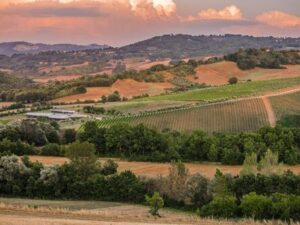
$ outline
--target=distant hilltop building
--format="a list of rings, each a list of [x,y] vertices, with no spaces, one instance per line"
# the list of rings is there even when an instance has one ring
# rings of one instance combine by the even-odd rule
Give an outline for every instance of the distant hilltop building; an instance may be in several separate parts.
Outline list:
[[[52,120],[70,120],[79,119],[85,117],[84,115],[79,114],[74,111],[64,110],[57,109],[53,109],[48,112],[30,112],[26,113],[26,116],[29,118],[44,118]]]

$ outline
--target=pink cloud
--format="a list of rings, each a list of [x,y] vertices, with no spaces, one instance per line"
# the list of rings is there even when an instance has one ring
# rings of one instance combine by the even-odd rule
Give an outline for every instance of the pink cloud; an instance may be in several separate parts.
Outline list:
[[[197,16],[189,16],[186,18],[185,19],[186,21],[205,20],[242,20],[243,18],[241,10],[236,6],[234,5],[230,5],[232,6],[228,6],[220,10],[215,9],[211,8],[205,10],[201,10],[198,14]]]
[[[264,23],[271,26],[282,28],[295,27],[299,27],[300,29],[300,17],[288,14],[283,12],[277,11],[269,11],[271,12],[266,12],[262,14],[257,16],[256,19],[260,22]]]

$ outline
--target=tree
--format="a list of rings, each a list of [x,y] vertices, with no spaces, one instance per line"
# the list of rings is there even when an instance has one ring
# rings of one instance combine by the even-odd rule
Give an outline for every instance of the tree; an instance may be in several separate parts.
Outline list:
[[[71,160],[71,164],[76,168],[77,168],[78,175],[84,178],[86,178],[97,171],[99,169],[99,165],[97,165],[97,158],[95,154],[95,146],[92,144],[88,142],[81,142],[83,143],[78,142],[74,142],[68,148],[66,156]]]
[[[240,173],[242,176],[245,175],[252,175],[250,174],[256,175],[258,171],[257,170],[258,163],[257,162],[257,157],[256,153],[250,153],[252,154],[247,154],[244,161],[242,169]]]
[[[168,196],[173,199],[179,202],[184,201],[185,197],[185,191],[183,187],[184,187],[187,181],[189,176],[189,172],[188,170],[182,162],[172,162],[171,166],[169,170],[168,182],[167,186]]]
[[[107,102],[107,98],[104,94],[101,98],[101,102],[105,104]]]
[[[264,158],[259,162],[258,169],[261,174],[267,175],[278,174],[280,175],[284,173],[283,164],[281,163],[279,163],[278,154],[273,152],[269,149],[268,150],[266,153]]]
[[[211,200],[211,193],[209,189],[209,180],[201,175],[199,174],[195,174],[189,178],[185,186],[186,195],[186,199],[185,200],[186,204],[190,204],[198,208],[200,208]]]
[[[110,159],[106,161],[103,166],[102,171],[101,169],[102,174],[108,176],[106,175],[111,175],[116,173],[117,172],[118,164],[112,160]]]
[[[68,144],[76,141],[76,130],[74,129],[66,129],[65,131],[64,129],[63,136],[64,144]]]
[[[159,209],[163,208],[164,204],[164,201],[162,197],[161,198],[158,192],[154,192],[153,196],[151,197],[147,195],[146,194],[145,199],[147,203],[150,207],[149,213],[150,212],[152,216],[160,216],[158,210],[159,212]]]
[[[237,84],[238,83],[238,79],[235,77],[231,77],[228,81],[228,82],[230,85]]]

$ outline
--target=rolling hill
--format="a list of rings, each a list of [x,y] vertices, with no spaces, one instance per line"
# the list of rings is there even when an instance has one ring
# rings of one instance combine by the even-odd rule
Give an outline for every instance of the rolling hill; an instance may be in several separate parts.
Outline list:
[[[25,42],[7,42],[5,43],[0,43],[0,55],[4,55],[11,56],[15,54],[36,54],[41,52],[54,51],[78,51],[92,49],[104,49],[110,47],[106,45],[91,44],[93,45],[86,45],[64,44],[52,44],[54,45],[40,43],[36,44]]]

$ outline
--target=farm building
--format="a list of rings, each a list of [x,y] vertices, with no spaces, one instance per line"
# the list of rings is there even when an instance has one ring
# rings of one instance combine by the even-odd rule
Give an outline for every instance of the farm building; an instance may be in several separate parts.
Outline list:
[[[49,112],[32,112],[26,113],[26,116],[29,118],[43,118],[53,120],[66,120],[77,119],[85,117],[84,115],[78,114],[74,111],[62,110],[52,110]]]

